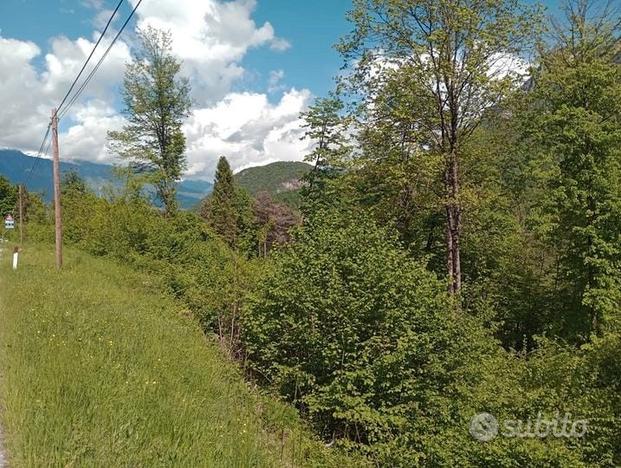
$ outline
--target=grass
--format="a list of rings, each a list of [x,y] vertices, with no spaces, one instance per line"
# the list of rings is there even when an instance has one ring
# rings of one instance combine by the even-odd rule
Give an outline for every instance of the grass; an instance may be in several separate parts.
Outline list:
[[[159,293],[150,278],[106,260],[96,259],[70,249],[66,254],[66,266],[60,274],[54,270],[51,249],[30,246],[23,252],[19,271],[11,271],[7,247],[0,260],[0,403],[0,418],[6,437],[5,443],[11,466],[186,466],[190,467],[313,466],[354,466],[356,462],[326,448],[311,437],[297,418],[294,409],[259,394],[245,384],[236,366],[226,360],[213,342],[205,337],[194,320],[174,300]]]

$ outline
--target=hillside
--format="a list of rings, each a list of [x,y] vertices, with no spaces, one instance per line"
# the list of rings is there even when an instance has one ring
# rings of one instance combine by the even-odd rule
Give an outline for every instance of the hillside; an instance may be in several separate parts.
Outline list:
[[[9,271],[7,249],[1,257],[0,336],[0,421],[5,433],[5,444],[11,466],[345,466],[349,463],[310,438],[298,421],[293,409],[263,397],[248,388],[236,367],[225,359],[213,341],[205,338],[198,325],[180,304],[159,292],[156,280],[105,260],[96,259],[68,248],[66,267],[60,274],[53,269],[50,248],[26,247],[19,271]]]
[[[28,181],[28,190],[42,194],[46,200],[50,202],[53,191],[52,182],[52,161],[47,159],[41,159],[36,163],[34,171],[30,174],[34,162],[34,158],[16,150],[0,150],[0,173],[16,184]],[[100,194],[105,186],[116,183],[112,166],[84,161],[74,161],[72,162],[61,162],[61,173],[76,172],[83,178],[94,191]],[[187,180],[180,182],[178,190],[178,200],[183,208],[192,208],[212,190],[212,184],[202,180]]]
[[[289,161],[287,162],[277,162],[262,166],[245,169],[235,174],[236,181],[244,188],[254,196],[259,192],[266,191],[276,199],[287,202],[297,203],[297,193],[302,186],[301,178],[311,170],[312,166],[302,162]]]

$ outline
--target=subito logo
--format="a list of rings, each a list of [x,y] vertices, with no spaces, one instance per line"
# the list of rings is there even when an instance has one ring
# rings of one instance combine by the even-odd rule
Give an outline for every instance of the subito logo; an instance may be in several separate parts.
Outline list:
[[[498,434],[499,428],[497,419],[492,415],[488,413],[479,413],[472,418],[470,425],[469,431],[473,438],[482,442],[492,441]]]

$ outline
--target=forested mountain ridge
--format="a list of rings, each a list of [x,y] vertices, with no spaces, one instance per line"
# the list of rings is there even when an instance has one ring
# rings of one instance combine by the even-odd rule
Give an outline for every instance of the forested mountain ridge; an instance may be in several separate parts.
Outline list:
[[[282,161],[260,166],[248,168],[235,173],[235,178],[239,185],[247,190],[254,195],[261,191],[266,191],[272,194],[296,190],[301,187],[301,180],[306,174],[312,170],[312,166],[304,162],[286,161]]]
[[[0,174],[16,184],[28,182],[27,189],[32,192],[41,194],[47,201],[51,200],[53,190],[52,183],[52,160],[42,158],[35,163],[35,158],[16,150],[5,150],[0,150]],[[118,184],[111,165],[81,161],[61,162],[61,172],[64,174],[73,172],[79,175],[88,185],[91,189],[99,193],[108,185]],[[178,194],[178,199],[182,207],[189,209],[197,205],[212,189],[212,183],[202,180],[184,180],[179,183]]]
[[[240,185],[254,195],[262,191],[267,192],[278,199],[292,197],[291,193],[299,190],[302,185],[301,179],[313,168],[309,165],[301,162],[278,162],[262,166],[247,168],[235,174],[236,179]],[[31,174],[35,158],[16,150],[0,149],[0,173],[16,184],[28,180],[28,189],[33,192],[42,194],[46,200],[50,201],[52,192],[51,159],[42,159],[37,162]],[[75,172],[88,184],[90,188],[100,193],[105,186],[115,182],[115,177],[112,166],[106,164],[94,163],[87,161],[74,161],[70,162],[61,162],[61,173]],[[213,184],[204,180],[194,179],[185,179],[179,182],[177,195],[182,207],[191,208],[195,206],[207,195],[212,191]]]
[[[238,184],[252,195],[256,195],[260,192],[267,192],[275,199],[295,206],[299,205],[299,191],[304,185],[303,178],[312,170],[312,166],[304,162],[288,161],[271,163],[267,165],[248,168],[236,173],[234,177]]]

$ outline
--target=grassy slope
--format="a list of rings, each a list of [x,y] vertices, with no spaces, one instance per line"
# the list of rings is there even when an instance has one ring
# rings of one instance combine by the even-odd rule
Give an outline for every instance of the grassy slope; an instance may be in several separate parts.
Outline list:
[[[215,344],[207,340],[192,319],[172,300],[159,294],[148,278],[108,261],[92,258],[74,251],[67,252],[65,270],[58,275],[52,267],[53,259],[49,249],[28,248],[22,256],[23,262],[18,272],[10,272],[7,250],[2,256],[0,271],[0,352],[2,421],[6,434],[6,447],[13,466],[233,466],[349,465],[352,461],[341,459],[310,438],[297,422],[291,409],[260,396],[247,387],[236,368],[221,356]]]

